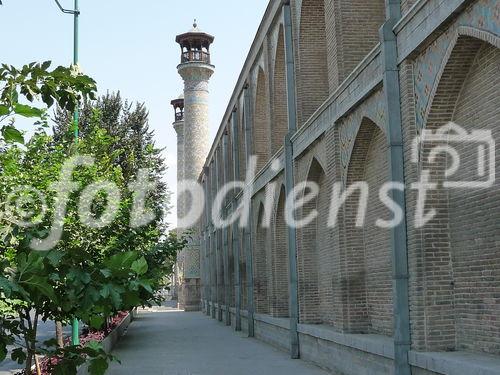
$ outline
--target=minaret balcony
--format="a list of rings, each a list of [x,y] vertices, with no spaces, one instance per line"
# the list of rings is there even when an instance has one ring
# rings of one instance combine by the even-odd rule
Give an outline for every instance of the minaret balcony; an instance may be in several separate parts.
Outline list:
[[[176,113],[175,114],[175,120],[176,122],[181,121],[183,121],[184,117],[184,113],[182,112],[178,112]]]
[[[210,53],[205,51],[191,50],[192,51],[187,51],[182,53],[181,59],[181,63],[200,62],[208,64],[210,64]]]

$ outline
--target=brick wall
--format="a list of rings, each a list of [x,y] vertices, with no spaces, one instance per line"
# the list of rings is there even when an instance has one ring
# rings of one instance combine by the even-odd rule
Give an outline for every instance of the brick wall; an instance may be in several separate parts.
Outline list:
[[[272,230],[274,235],[273,241],[272,264],[272,272],[271,276],[273,285],[271,299],[271,315],[275,317],[289,317],[289,262],[287,240],[287,229],[284,215],[286,196],[283,185],[279,195],[275,216],[275,220],[272,226]]]
[[[320,296],[319,273],[319,254],[323,243],[321,235],[325,235],[323,232],[325,217],[318,217],[308,226],[299,230],[301,239],[298,251],[299,296],[300,322],[307,324],[317,324],[322,322],[322,318],[320,312],[320,306],[321,300]],[[325,196],[324,177],[324,172],[317,160],[313,159],[307,180],[318,184],[321,194],[315,199],[306,204],[302,209],[301,218],[305,218],[311,214],[313,210],[320,209],[322,214],[326,210],[320,206],[320,197]]]
[[[240,249],[239,247],[240,255],[240,264],[239,262],[240,271],[241,299],[242,299],[241,306],[243,310],[248,310],[248,298],[247,285],[248,287],[247,278],[247,265],[245,249],[245,241],[244,234],[243,230],[239,229]]]
[[[410,185],[418,180],[419,171],[417,165],[411,161],[411,157],[413,141],[417,135],[415,107],[414,76],[414,67],[412,61],[404,61],[400,67],[400,71],[402,115],[404,147],[405,179],[407,184],[406,195],[407,216],[406,217],[408,228],[415,228],[415,214],[414,210],[417,200],[417,192],[410,189]],[[422,243],[423,237],[421,232],[414,229],[407,232],[407,237],[409,276],[409,290],[411,322],[411,331],[412,347],[418,350],[425,350],[425,331],[424,327],[425,315],[422,287],[424,269],[422,266]]]
[[[493,190],[439,189],[429,195],[428,208],[437,208],[438,214],[422,231],[425,239],[422,244],[425,290],[423,301],[426,319],[425,350],[458,350],[479,351],[500,354],[499,336],[491,333],[500,329],[497,319],[498,294],[500,282],[500,257],[498,253],[499,191],[498,184]],[[426,129],[434,130],[452,120],[469,131],[476,129],[490,129],[498,140],[499,134],[497,124],[500,117],[498,106],[494,104],[498,97],[498,67],[500,63],[498,49],[469,37],[461,37],[457,43],[444,70],[427,119]],[[462,161],[460,168],[452,179],[468,181],[477,179],[477,148],[467,143],[451,145],[458,151]],[[436,163],[429,164],[426,159],[435,144],[424,144],[421,167],[430,170],[432,179],[440,184],[445,180],[444,173],[451,163],[451,159],[442,153]]]
[[[269,236],[268,229],[264,228],[262,224],[265,212],[263,204],[260,204],[256,210],[257,218],[255,229],[255,243],[253,256],[254,268],[254,288],[255,310],[256,312],[265,314],[270,312],[268,299],[270,292],[268,286],[270,275],[267,268],[268,264],[270,264],[270,259],[268,259],[268,254]]]
[[[228,287],[229,291],[229,303],[231,307],[235,307],[235,267],[234,263],[233,244],[233,238],[232,231],[228,227],[228,240],[229,238],[228,245],[228,269],[229,277],[228,279],[229,283]]]
[[[300,27],[298,43],[298,61],[296,66],[298,70],[296,76],[297,82],[298,122],[300,126],[315,112],[328,96],[328,86],[327,53],[325,31],[324,4],[322,0],[303,0],[300,12]]]
[[[266,75],[263,70],[259,68],[257,81],[256,92],[255,111],[253,129],[253,140],[254,154],[258,156],[258,160],[257,165],[259,170],[266,164],[271,155],[269,134],[270,122],[269,100]]]
[[[500,293],[500,182],[493,188],[474,191],[455,189],[449,192],[450,237],[452,246],[452,254],[454,281],[457,350],[479,351],[500,354],[500,326],[499,318]],[[500,108],[499,104],[500,92],[500,53],[497,48],[482,42],[466,78],[456,105],[453,121],[470,131],[481,129],[493,131],[493,136],[498,145],[500,141]],[[473,180],[477,175],[477,149],[466,142],[456,146],[463,161],[457,177],[462,181]],[[500,175],[500,155],[497,145],[496,162],[496,176]]]
[[[366,153],[366,160],[364,168],[363,180],[369,184],[369,197],[366,220],[363,230],[363,235],[366,276],[366,286],[368,322],[368,332],[392,336],[392,314],[393,310],[392,299],[392,285],[390,239],[390,231],[376,226],[375,222],[379,219],[389,220],[391,216],[386,208],[381,202],[378,195],[381,186],[388,181],[387,141],[383,132],[373,124],[364,124],[361,126],[370,126],[375,127],[372,136],[369,147]],[[370,121],[365,119],[366,123]]]
[[[367,183],[369,187],[369,196],[364,225],[356,228],[356,220],[360,195],[359,193],[353,194],[346,203],[345,207],[344,238],[346,250],[346,280],[345,285],[348,298],[348,329],[352,332],[385,334],[384,335],[392,336],[392,288],[390,242],[390,232],[376,227],[375,223],[378,218],[387,219],[387,210],[379,200],[378,193],[380,188],[388,179],[387,148],[384,133],[372,122],[365,118],[362,123],[356,139],[348,168],[347,185],[362,181]]]
[[[385,20],[385,0],[324,0],[325,5],[326,31],[326,44],[328,52],[328,68],[329,88],[330,92],[333,92],[379,41],[378,31]]]
[[[223,240],[222,235],[222,231],[218,229],[217,234],[217,272],[218,300],[218,304],[225,304],[225,278],[224,261]]]
[[[238,139],[239,163],[239,171],[240,173],[239,178],[240,182],[245,180],[246,172],[246,155],[245,128],[245,113],[243,109],[239,117],[238,126],[239,124]]]
[[[378,190],[388,177],[387,140],[381,128],[365,118],[357,135],[352,128],[339,133],[352,117],[362,118],[374,95],[352,108],[345,116],[326,126],[324,122],[334,117],[335,107],[324,112],[311,128],[323,127],[327,131],[309,145],[295,160],[295,183],[307,179],[318,182],[321,187],[319,196],[298,214],[304,216],[313,209],[318,209],[319,217],[313,224],[297,233],[300,319],[301,323],[322,323],[344,332],[393,335],[393,315],[390,240],[389,232],[374,225],[377,218],[390,219],[390,211],[379,201]],[[407,187],[408,256],[412,349],[423,351],[461,350],[500,354],[498,312],[500,289],[500,258],[498,250],[500,230],[500,192],[498,182],[494,189],[474,191],[462,189],[429,192],[427,209],[436,208],[439,215],[423,229],[415,229],[416,192]],[[293,1],[294,19],[300,19],[300,30],[295,31],[299,123],[303,124],[310,116],[378,41],[378,29],[384,18],[384,1],[320,1]],[[468,130],[493,128],[498,145],[499,140],[499,50],[470,37],[461,37],[443,72],[426,120],[426,128],[434,130],[450,120],[458,122]],[[264,215],[263,195],[260,191],[254,198],[254,210],[253,257],[256,312],[282,317],[288,316],[288,267],[286,233],[282,214],[283,194],[276,194],[276,211],[270,230],[261,226]],[[286,126],[286,105],[282,30],[276,39],[272,29],[272,44],[266,38],[267,54],[256,61],[258,73],[251,87],[255,92],[253,141],[262,167],[281,145]],[[421,163],[411,162],[412,141],[417,134],[415,86],[421,78],[413,65],[420,51],[415,51],[400,67],[405,169],[407,185],[417,181],[421,169],[430,169],[432,178],[441,183],[451,160],[443,154],[432,164],[424,162],[435,144],[427,144],[421,149]],[[367,181],[371,187],[365,226],[355,228],[359,195],[352,196],[340,213],[337,228],[325,228],[333,183],[343,181],[344,176],[348,185],[357,181]],[[471,180],[475,169],[477,148],[465,144],[456,146],[465,161],[458,177]],[[351,138],[355,136],[354,149],[346,172],[344,154]],[[387,117],[382,104],[369,117],[382,124]],[[244,244],[242,236],[240,268],[242,285],[246,282]],[[439,48],[430,37],[419,48]],[[402,0],[402,10],[407,11],[414,1]],[[219,274],[213,277],[214,283],[223,280],[224,270],[219,269]],[[243,126],[240,135],[240,156],[243,152]],[[220,258],[220,239],[213,248]],[[424,67],[439,70],[439,63]],[[497,145],[497,176],[500,163]],[[246,288],[242,288],[245,308]],[[373,101],[383,100],[382,94]]]

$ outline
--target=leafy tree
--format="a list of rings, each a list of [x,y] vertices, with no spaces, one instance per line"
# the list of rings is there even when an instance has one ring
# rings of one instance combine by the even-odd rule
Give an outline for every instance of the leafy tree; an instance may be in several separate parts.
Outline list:
[[[47,118],[46,111],[55,104],[69,111],[74,111],[78,104],[87,99],[95,99],[96,84],[93,79],[79,72],[76,66],[68,68],[60,66],[53,70],[49,70],[51,62],[47,61],[42,63],[31,63],[19,68],[5,64],[0,65],[0,126],[0,140],[8,143],[13,142],[24,143],[23,134],[14,126],[15,116],[30,118],[36,118],[38,125],[47,126]],[[39,105],[33,104],[39,101]],[[8,121],[7,125],[2,123]]]
[[[116,313],[159,301],[156,292],[161,287],[164,276],[171,273],[177,252],[184,246],[184,241],[171,234],[165,235],[164,213],[168,206],[168,192],[164,184],[147,196],[147,204],[155,213],[153,220],[141,226],[130,227],[135,194],[129,183],[140,177],[138,169],[149,167],[149,178],[160,183],[164,164],[147,128],[147,113],[142,105],[131,111],[128,105],[121,107],[121,129],[115,129],[107,119],[113,118],[105,108],[95,105],[87,108],[87,119],[83,122],[81,142],[75,146],[69,135],[69,119],[60,123],[53,138],[41,130],[22,148],[11,144],[0,156],[0,201],[5,202],[0,219],[3,241],[0,245],[0,266],[3,271],[0,278],[0,360],[6,357],[6,345],[18,344],[12,355],[13,359],[25,364],[25,373],[30,374],[31,362],[35,352],[61,359],[53,370],[54,374],[75,374],[77,366],[83,363],[86,355],[91,358],[90,373],[103,375],[111,358],[95,343],[82,347],[58,348],[55,341],[40,344],[36,340],[37,321],[46,319],[67,322],[74,318],[81,319],[93,328],[100,328],[108,318]],[[34,238],[44,238],[50,232],[57,196],[51,187],[58,181],[61,169],[68,157],[75,154],[92,155],[95,159],[94,165],[77,167],[71,179],[79,184],[78,190],[72,193],[67,203],[63,235],[56,247],[44,252],[33,251],[29,245]],[[106,227],[90,227],[81,221],[78,208],[84,189],[92,184],[104,180],[117,185],[121,197],[116,216]],[[100,190],[95,196],[86,199],[96,220],[103,215],[111,197]],[[31,186],[44,194],[45,202],[41,201],[33,189],[17,190],[19,186]],[[123,134],[137,135],[132,141]],[[10,209],[15,200],[17,213]],[[19,225],[20,219],[30,225]],[[19,345],[16,337],[24,341]],[[133,123],[142,117],[140,124]]]

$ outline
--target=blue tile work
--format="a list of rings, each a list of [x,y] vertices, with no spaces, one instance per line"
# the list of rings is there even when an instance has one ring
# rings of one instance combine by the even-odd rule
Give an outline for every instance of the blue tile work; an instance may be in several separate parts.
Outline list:
[[[424,126],[431,99],[439,78],[443,63],[452,44],[456,41],[458,31],[460,27],[466,26],[489,32],[496,35],[500,35],[500,2],[497,0],[479,0],[467,9],[461,15],[448,30],[431,43],[423,53],[415,60],[414,65],[415,76],[414,80],[416,107],[416,119],[417,131],[420,131]]]

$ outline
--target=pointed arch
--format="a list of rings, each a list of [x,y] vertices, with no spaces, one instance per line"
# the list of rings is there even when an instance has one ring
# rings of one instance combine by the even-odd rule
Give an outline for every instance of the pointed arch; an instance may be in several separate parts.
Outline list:
[[[452,101],[457,99],[458,92],[465,78],[463,75],[467,73],[471,63],[480,45],[484,43],[489,44],[500,50],[500,37],[492,34],[486,31],[477,29],[472,27],[460,26],[457,30],[455,35],[450,44],[443,58],[442,63],[438,70],[434,86],[432,87],[430,95],[430,103],[425,114],[424,123],[433,122],[428,120],[432,109],[435,114],[439,106],[433,101],[439,100],[443,97],[442,93],[438,96],[438,91],[446,90],[442,83],[443,79],[452,74],[456,74],[455,84],[452,88],[450,93]],[[453,68],[460,64],[459,59],[465,57],[464,68],[453,71]],[[449,106],[443,106],[446,108]]]
[[[357,135],[348,168],[347,177],[347,186],[360,182],[367,183],[369,195],[365,220],[361,228],[356,226],[356,219],[358,212],[359,192],[355,193],[346,201],[344,234],[346,251],[345,259],[350,259],[346,272],[348,293],[347,306],[349,316],[351,320],[348,324],[350,331],[360,333],[371,333],[392,336],[393,330],[392,277],[391,270],[390,231],[376,226],[377,219],[390,219],[390,214],[379,198],[380,187],[387,182],[389,177],[387,150],[387,140],[382,130],[372,121],[365,117],[362,121]]]
[[[325,185],[325,172],[318,160],[313,157],[310,164],[307,177],[307,181],[312,182],[317,184],[319,188],[319,194],[311,201],[304,205],[302,209],[302,217],[309,216],[315,209],[317,212],[317,217],[307,226],[300,229],[300,244],[298,254],[299,288],[299,299],[300,321],[305,324],[319,324],[327,321],[329,312],[327,307],[329,291],[331,287],[331,272],[322,269],[320,260],[322,255],[325,256],[328,251],[328,232],[327,228],[328,216],[328,197]]]
[[[445,172],[451,162],[450,155],[442,154],[431,164],[428,160],[429,153],[437,144],[424,143],[421,149],[420,170],[429,170],[434,182],[438,183],[439,188],[433,191],[432,205],[439,210],[436,218],[419,231],[422,241],[421,261],[423,269],[433,269],[432,273],[422,273],[422,282],[427,286],[423,292],[425,301],[432,299],[433,303],[427,303],[422,306],[425,314],[425,350],[457,350],[500,354],[499,342],[491,332],[500,330],[500,323],[497,319],[498,312],[490,302],[494,300],[500,291],[500,255],[498,251],[500,199],[500,188],[498,184],[489,189],[441,188],[443,181],[482,181],[477,172],[478,153],[476,148],[466,141],[450,143],[460,156],[461,164],[457,172],[450,178],[445,178]],[[500,138],[500,107],[494,104],[500,96],[500,78],[498,72],[500,61],[499,38],[481,37],[482,33],[476,33],[467,28],[458,30],[457,39],[451,45],[437,80],[424,127],[432,132],[451,121],[469,132],[488,130],[496,141],[496,175],[500,172],[500,162],[498,142]],[[445,338],[436,333],[437,324],[451,326]]]

